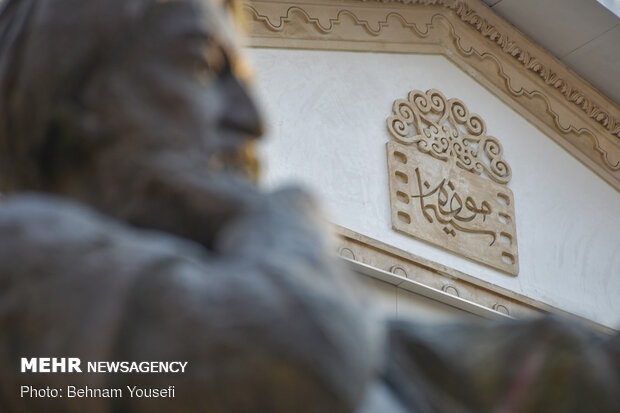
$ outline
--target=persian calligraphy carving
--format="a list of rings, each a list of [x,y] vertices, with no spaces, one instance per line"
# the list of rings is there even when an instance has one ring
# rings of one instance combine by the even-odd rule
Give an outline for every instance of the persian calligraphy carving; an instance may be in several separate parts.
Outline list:
[[[286,47],[316,49],[401,52],[406,53],[440,53],[467,72],[526,118],[611,185],[620,191],[620,109],[581,78],[571,72],[539,46],[533,43],[477,0],[312,0],[252,0],[247,6],[252,35],[250,45],[262,47]]]
[[[432,89],[426,92],[415,90],[407,98],[394,101],[393,114],[387,119],[387,127],[392,139],[387,145],[389,178],[393,228],[514,275],[518,274],[518,257],[513,193],[505,186],[511,178],[511,168],[504,158],[501,143],[494,137],[487,135],[485,122],[477,114],[471,114],[466,106],[458,99],[448,99],[439,91]]]

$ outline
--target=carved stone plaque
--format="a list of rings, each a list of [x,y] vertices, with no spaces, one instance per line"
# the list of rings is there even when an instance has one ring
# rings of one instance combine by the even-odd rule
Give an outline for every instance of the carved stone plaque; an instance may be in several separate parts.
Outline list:
[[[395,140],[387,143],[392,224],[394,229],[431,243],[514,275],[518,274],[518,258],[513,193],[505,185],[511,177],[510,167],[502,157],[502,147],[498,140],[486,134],[486,126],[481,118],[469,112],[462,102],[457,99],[447,100],[440,91],[430,90],[428,92],[412,91],[408,100],[397,100],[394,104],[394,114],[388,120],[388,129]]]

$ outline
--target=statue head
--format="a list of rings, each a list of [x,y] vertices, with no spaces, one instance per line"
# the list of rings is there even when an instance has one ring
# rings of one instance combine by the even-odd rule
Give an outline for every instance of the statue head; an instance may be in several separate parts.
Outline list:
[[[117,159],[121,162],[131,162],[144,158],[155,157],[164,152],[187,156],[206,168],[232,170],[247,176],[255,174],[257,166],[249,145],[261,132],[261,123],[256,108],[246,92],[243,68],[238,57],[234,29],[230,26],[232,1],[224,0],[0,0],[0,191],[31,190],[62,192],[78,176],[83,178],[95,173],[100,159]],[[106,169],[114,163],[104,162]]]

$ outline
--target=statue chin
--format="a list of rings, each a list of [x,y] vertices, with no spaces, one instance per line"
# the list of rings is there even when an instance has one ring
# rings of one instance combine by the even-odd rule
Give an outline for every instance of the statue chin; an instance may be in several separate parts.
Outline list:
[[[248,143],[240,147],[226,151],[218,152],[208,159],[208,169],[214,171],[223,172],[257,183],[260,175],[260,162],[255,154],[254,143]]]

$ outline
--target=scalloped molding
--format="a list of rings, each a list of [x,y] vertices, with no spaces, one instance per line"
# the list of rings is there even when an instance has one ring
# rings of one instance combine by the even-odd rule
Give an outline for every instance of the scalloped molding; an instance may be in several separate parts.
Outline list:
[[[431,53],[441,53],[517,111],[620,192],[620,109],[552,56],[512,27],[478,0],[251,0],[246,6],[250,22],[249,46],[341,50]]]
[[[454,11],[459,18],[473,27],[483,36],[493,41],[502,48],[503,52],[511,56],[522,64],[524,68],[538,74],[546,84],[559,90],[569,103],[574,104],[590,117],[602,125],[615,136],[620,137],[620,121],[598,105],[594,100],[590,99],[573,84],[561,74],[533,55],[517,40],[513,40],[510,33],[502,32],[473,9],[464,0],[361,0],[368,2],[380,2],[385,3],[396,2],[406,4],[439,5]]]

